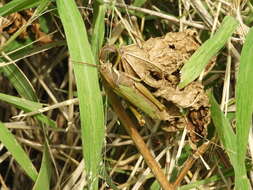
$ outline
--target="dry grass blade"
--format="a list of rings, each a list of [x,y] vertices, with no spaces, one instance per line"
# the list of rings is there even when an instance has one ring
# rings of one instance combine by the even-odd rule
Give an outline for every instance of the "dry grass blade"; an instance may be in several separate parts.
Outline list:
[[[199,14],[204,21],[205,21],[209,28],[210,27],[211,27],[213,23],[213,19],[209,13],[206,9],[202,2],[197,0],[191,0],[191,2],[194,7],[199,13]]]
[[[79,102],[78,98],[73,98],[75,99],[70,99],[63,102],[57,103],[51,106],[44,107],[39,109],[38,110],[23,114],[17,115],[18,116],[14,116],[11,118],[16,118],[25,117],[32,116],[38,114],[54,109],[70,105],[75,104]]]
[[[144,13],[150,15],[165,19],[166,19],[173,22],[178,23],[181,21],[177,18],[173,16],[167,14],[159,13],[159,12],[147,9],[133,6],[126,5],[124,4],[116,3],[115,5],[118,7],[123,8],[127,8],[127,9],[136,11]],[[186,21],[183,21],[183,24],[187,25],[200,29],[208,29],[205,26],[195,22],[188,21],[184,20]],[[111,1],[106,0],[105,3],[111,4]]]

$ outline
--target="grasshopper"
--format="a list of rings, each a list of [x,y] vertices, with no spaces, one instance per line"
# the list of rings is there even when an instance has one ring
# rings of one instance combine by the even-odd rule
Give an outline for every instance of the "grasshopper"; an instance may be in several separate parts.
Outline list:
[[[139,82],[130,77],[124,73],[123,72],[115,71],[112,65],[108,63],[103,63],[105,64],[101,64],[100,71],[101,74],[104,80],[109,87],[118,95],[129,102],[137,108],[138,108],[149,116],[153,119],[164,120],[169,120],[173,117],[177,117],[177,113],[173,113],[172,110],[169,114],[169,110],[154,97],[146,87]]]
[[[165,37],[156,38],[152,38],[143,43],[141,48],[136,45],[123,46],[119,50],[111,46],[103,48],[101,52],[101,65],[99,70],[105,84],[108,87],[134,107],[140,110],[153,119],[163,121],[171,131],[172,128],[177,129],[186,126],[190,133],[189,135],[193,141],[198,141],[198,137],[196,137],[196,132],[203,136],[206,136],[206,128],[210,120],[210,115],[208,99],[205,93],[202,85],[198,82],[193,82],[183,89],[178,89],[177,86],[180,79],[179,75],[180,70],[184,63],[200,45],[189,32],[168,33]],[[110,53],[116,53],[116,60],[112,61],[114,64],[104,62],[106,53],[110,55]]]
[[[148,40],[143,44],[143,48],[140,48],[134,44],[122,47],[119,50],[112,46],[104,47],[101,52],[101,63],[100,72],[104,80],[113,91],[124,99],[131,103],[134,107],[138,108],[152,118],[167,121],[172,120],[176,117],[181,117],[180,109],[176,105],[165,106],[154,95],[156,93],[151,93],[147,86],[159,92],[164,92],[159,89],[165,85],[174,89],[175,83],[173,87],[168,80],[173,81],[176,77],[172,73],[178,70],[183,63],[183,61],[189,54],[188,52],[196,50],[200,45],[194,41],[191,34],[189,34],[189,29],[185,32],[177,33],[171,33],[165,36],[165,38],[156,38]],[[105,55],[113,52],[117,54],[117,58],[113,65],[109,63],[104,63]],[[178,57],[177,49],[183,49],[186,51],[179,56],[183,58]],[[159,55],[152,51],[152,46],[155,45],[153,48]],[[150,59],[159,60],[159,62],[150,61]],[[150,49],[152,52],[147,53]],[[164,58],[170,60],[163,60]]]
[[[137,75],[141,72],[135,74],[137,69],[142,70],[151,65],[156,71],[162,72],[162,69],[147,61],[142,58],[137,58],[141,60],[143,65],[137,64],[133,65],[133,63],[128,59],[124,55],[121,51],[123,51],[122,48],[119,50],[114,47],[110,46],[111,47],[104,47],[101,52],[100,67],[100,73],[104,81],[110,89],[111,89],[118,95],[135,107],[145,113],[153,119],[158,120],[168,121],[181,116],[179,109],[174,106],[167,107],[162,104],[142,83],[144,81],[148,83],[154,79],[148,79],[148,77]],[[108,63],[104,63],[105,55],[108,51],[109,53],[116,52],[117,54],[117,58],[114,64]],[[136,58],[136,56],[129,53],[128,56],[132,56]],[[120,59],[122,63],[120,65],[119,61]],[[156,85],[162,81],[158,81]],[[117,66],[120,69],[116,69]]]

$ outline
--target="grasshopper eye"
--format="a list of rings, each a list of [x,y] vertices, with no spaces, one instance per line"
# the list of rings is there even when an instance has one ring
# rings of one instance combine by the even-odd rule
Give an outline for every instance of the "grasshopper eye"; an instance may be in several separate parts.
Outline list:
[[[99,55],[100,60],[104,61],[102,62],[108,62],[105,60],[110,60],[110,62],[115,62],[113,61],[117,60],[118,55],[118,51],[116,47],[114,46],[106,46],[102,48],[100,52],[100,57]]]
[[[173,44],[169,44],[169,48],[174,49],[175,49],[175,45]]]
[[[156,71],[151,71],[150,73],[151,77],[157,80],[161,80],[162,78],[162,74]]]

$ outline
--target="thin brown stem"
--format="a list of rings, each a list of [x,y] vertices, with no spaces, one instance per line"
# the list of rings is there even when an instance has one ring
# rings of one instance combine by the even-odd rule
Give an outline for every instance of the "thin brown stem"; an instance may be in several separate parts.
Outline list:
[[[175,182],[173,183],[174,187],[177,187],[181,182],[184,178],[189,170],[190,170],[192,166],[199,157],[204,154],[206,150],[207,150],[209,146],[211,141],[210,141],[203,143],[192,156],[189,157],[186,161],[183,168],[177,178]]]
[[[174,189],[173,185],[169,183],[161,168],[159,166],[150,152],[147,146],[138,132],[133,121],[132,121],[128,115],[125,111],[118,97],[108,88],[106,88],[106,91],[108,95],[111,104],[114,110],[118,116],[124,127],[128,133],[131,137],[137,148],[142,155],[146,162],[149,167],[153,173],[159,183],[164,190],[172,190]]]

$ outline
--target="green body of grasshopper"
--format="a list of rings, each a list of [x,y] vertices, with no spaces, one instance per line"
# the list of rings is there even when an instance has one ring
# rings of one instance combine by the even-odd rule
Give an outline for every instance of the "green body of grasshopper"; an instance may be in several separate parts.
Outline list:
[[[118,95],[129,102],[137,108],[138,108],[149,116],[154,119],[163,120],[168,120],[172,117],[167,111],[165,107],[161,104],[159,102],[140,82],[137,82],[126,74],[122,72],[114,70],[111,64],[102,64],[100,68],[100,72],[104,80],[109,87]],[[140,92],[140,86],[142,90]]]

